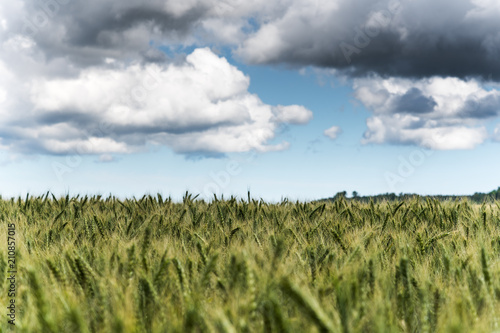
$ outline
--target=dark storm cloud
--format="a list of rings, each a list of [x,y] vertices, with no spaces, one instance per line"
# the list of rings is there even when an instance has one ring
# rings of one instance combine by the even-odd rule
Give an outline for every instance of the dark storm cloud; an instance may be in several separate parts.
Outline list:
[[[289,11],[288,15],[266,24],[238,50],[238,54],[248,61],[255,63],[285,63],[298,66],[310,65],[338,69],[344,74],[357,77],[373,73],[383,76],[418,78],[434,76],[479,77],[500,80],[500,10],[497,4],[491,1],[482,9],[469,0],[374,1],[370,0],[351,1],[343,0],[337,2],[339,6],[325,12],[317,11]],[[271,33],[278,37],[279,43],[265,43],[270,37]]]
[[[128,8],[114,12],[110,12],[106,13],[97,19],[89,17],[72,16],[73,24],[68,25],[68,40],[71,45],[80,46],[97,46],[107,48],[113,48],[117,46],[110,33],[121,33],[138,25],[143,24],[150,25],[158,28],[167,35],[177,34],[181,36],[187,34],[195,23],[202,17],[206,9],[202,7],[190,9],[188,12],[178,17],[159,8],[149,7],[136,7]]]
[[[308,4],[306,11],[301,0],[291,0],[273,3],[265,10],[256,5],[241,11],[241,4],[231,1],[223,2],[233,11],[222,14],[212,9],[221,4],[216,1],[202,0],[183,5],[183,10],[174,9],[181,4],[174,1],[154,0],[145,2],[136,0],[89,0],[60,0],[62,4],[50,11],[40,0],[28,0],[26,18],[35,23],[37,15],[43,9],[50,14],[45,25],[33,38],[48,58],[67,57],[80,67],[102,63],[105,58],[129,58],[140,57],[144,61],[161,61],[167,59],[151,53],[151,42],[187,44],[207,43],[204,24],[209,20],[219,20],[222,27],[240,14],[239,20],[252,23],[255,29],[244,29],[249,24],[241,26],[240,41],[235,41],[238,55],[250,63],[271,64],[286,64],[294,66],[315,66],[338,69],[345,75],[360,77],[372,72],[384,76],[417,78],[434,76],[479,77],[500,81],[500,9],[491,0],[482,7],[470,0],[360,0],[356,1],[340,0],[334,2],[320,1]],[[17,27],[18,32],[26,28],[26,20],[19,20]]]
[[[374,40],[372,45],[360,51],[359,55],[354,55],[351,64],[343,63],[341,59],[336,62],[324,63],[328,67],[334,67],[344,70],[343,72],[352,76],[362,76],[372,72],[385,76],[418,78],[436,76],[450,76],[462,78],[477,77],[484,79],[500,79],[500,63],[494,51],[484,47],[482,40],[465,38],[457,35],[458,41],[443,35],[425,37],[436,41],[432,43],[420,36],[414,36],[403,42],[399,41],[397,36],[388,37]]]
[[[198,2],[181,13],[172,12],[166,7],[167,1],[154,0],[146,2],[134,0],[115,1],[111,0],[92,1],[74,0],[53,0],[46,3],[36,0],[27,0],[25,4],[24,18],[19,18],[13,25],[11,31],[29,36],[36,42],[38,50],[42,52],[47,60],[58,58],[67,58],[75,65],[79,67],[86,67],[102,63],[107,58],[136,60],[141,59],[146,62],[157,62],[166,61],[167,57],[159,53],[152,43],[156,41],[161,43],[166,40],[182,43],[188,39],[193,30],[204,16],[209,8],[205,4]]]

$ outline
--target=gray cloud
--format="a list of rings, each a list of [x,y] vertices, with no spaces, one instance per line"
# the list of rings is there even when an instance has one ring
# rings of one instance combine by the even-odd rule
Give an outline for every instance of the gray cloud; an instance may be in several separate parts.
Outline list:
[[[353,1],[341,0],[321,11],[321,1],[316,10],[301,10],[300,1],[295,2],[298,6],[291,6],[285,14],[261,26],[259,31],[244,42],[238,51],[239,55],[250,62],[263,64],[286,63],[298,66],[312,65],[338,69],[341,73],[353,76],[363,76],[372,72],[384,76],[417,78],[435,76],[451,76],[463,78],[471,76],[500,79],[500,64],[498,60],[500,53],[500,9],[495,1],[445,0],[398,1],[382,0],[375,1],[369,0]]]
[[[30,0],[15,0],[10,4],[2,4],[8,32],[4,37],[19,35],[30,37],[36,44],[37,49],[47,62],[59,58],[66,59],[74,66],[81,68],[94,65],[102,65],[107,58],[134,61],[141,59],[146,62],[153,61],[166,61],[166,57],[155,51],[158,45],[184,44],[191,45],[196,41],[192,36],[197,26],[209,11],[210,1],[196,1],[187,6],[180,5],[173,1],[152,0],[147,2],[136,0],[117,1],[113,0],[52,0],[48,1]]]
[[[462,117],[466,118],[470,118],[485,119],[497,117],[500,113],[500,96],[496,95],[489,95],[482,98],[471,98],[467,100],[462,108],[459,112]]]
[[[138,0],[90,0],[56,0],[48,1],[58,6],[48,7],[38,0],[24,0],[25,10],[14,14],[9,23],[11,33],[26,33],[34,27],[33,39],[47,59],[67,58],[74,64],[81,67],[103,63],[106,58],[131,59],[141,58],[145,61],[167,60],[158,53],[154,54],[155,45],[205,45],[212,42],[220,42],[237,47],[236,54],[249,63],[270,64],[288,64],[294,66],[317,66],[337,69],[341,74],[358,77],[373,73],[383,76],[418,78],[435,76],[476,77],[500,80],[500,19],[500,7],[493,1],[453,0],[422,0],[417,2],[408,0],[362,0],[356,1],[340,0],[335,2],[320,0],[313,3],[303,0],[290,0],[271,2],[260,1],[244,4],[236,0],[217,1],[213,0],[200,0],[183,3],[173,1],[153,0],[146,3]]]
[[[399,97],[395,103],[395,111],[403,113],[427,113],[432,112],[437,104],[433,98],[424,96],[421,90],[414,87],[409,90],[403,95]]]
[[[367,121],[367,130],[364,135],[363,143],[370,143],[412,144],[434,149],[470,149],[484,142],[488,137],[484,124],[484,120],[497,117],[500,109],[500,92],[496,90],[489,91],[481,87],[477,80],[470,79],[466,81],[455,78],[444,78],[436,77],[418,80],[373,77],[355,80],[355,97],[363,103],[373,114]]]

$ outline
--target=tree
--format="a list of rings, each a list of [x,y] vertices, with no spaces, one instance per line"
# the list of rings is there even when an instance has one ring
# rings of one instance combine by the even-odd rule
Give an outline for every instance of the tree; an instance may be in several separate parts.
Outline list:
[[[334,199],[345,198],[347,194],[347,192],[345,191],[341,191],[343,192],[338,192],[334,197]]]

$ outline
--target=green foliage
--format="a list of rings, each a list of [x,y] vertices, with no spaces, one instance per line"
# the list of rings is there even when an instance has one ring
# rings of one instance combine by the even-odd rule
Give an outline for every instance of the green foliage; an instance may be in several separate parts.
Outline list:
[[[431,198],[401,197],[396,201],[348,199],[343,192],[332,201],[305,203],[284,201],[275,205],[249,197],[244,200],[216,198],[208,203],[187,193],[180,204],[159,195],[123,200],[112,197],[92,196],[54,198],[47,195],[0,201],[0,235],[7,235],[7,224],[15,223],[17,233],[17,332],[343,332],[490,332],[499,330],[500,298],[500,203],[492,200],[476,204],[468,200],[440,201]],[[0,279],[0,305],[7,302],[6,282]],[[0,273],[6,272],[6,248],[0,248]],[[0,324],[0,332],[9,330],[5,319]]]

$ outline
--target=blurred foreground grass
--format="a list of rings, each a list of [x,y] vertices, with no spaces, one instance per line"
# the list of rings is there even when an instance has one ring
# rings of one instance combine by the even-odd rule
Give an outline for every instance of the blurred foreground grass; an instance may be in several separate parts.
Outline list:
[[[329,203],[267,203],[250,199],[215,200],[210,203],[193,200],[192,195],[186,195],[183,203],[175,203],[158,195],[122,201],[115,198],[87,197],[66,198],[32,197],[27,200],[0,200],[0,274],[7,278],[7,225],[14,222],[16,230],[17,259],[16,332],[407,332],[492,332],[498,330],[500,309],[500,205],[499,201],[478,205],[467,201],[441,202],[429,199],[415,198],[399,202],[362,203],[341,198]],[[6,314],[8,281],[4,277],[0,281],[0,303]],[[7,316],[3,313],[0,330],[8,332]]]

